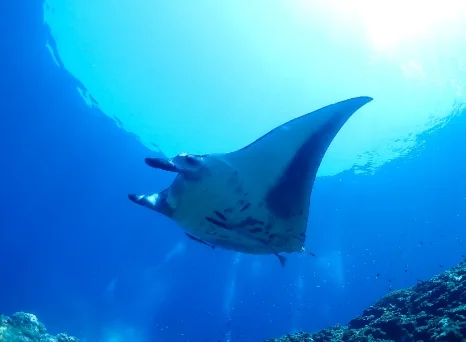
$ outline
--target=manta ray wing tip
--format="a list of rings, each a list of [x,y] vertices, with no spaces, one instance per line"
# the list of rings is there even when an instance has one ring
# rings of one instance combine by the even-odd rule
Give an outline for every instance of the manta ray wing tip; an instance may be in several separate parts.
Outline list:
[[[363,100],[367,103],[373,101],[373,97],[367,96],[362,96],[359,98]]]
[[[366,104],[372,101],[373,99],[372,97],[368,96],[357,96],[359,97],[354,97],[347,100],[348,101],[356,101],[361,102],[365,104]]]

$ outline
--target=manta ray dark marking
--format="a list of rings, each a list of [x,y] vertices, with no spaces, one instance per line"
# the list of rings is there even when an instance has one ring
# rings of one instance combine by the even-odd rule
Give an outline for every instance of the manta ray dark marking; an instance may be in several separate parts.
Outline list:
[[[226,216],[221,213],[218,211],[214,211],[214,212],[218,217],[224,221],[228,221],[227,220]]]

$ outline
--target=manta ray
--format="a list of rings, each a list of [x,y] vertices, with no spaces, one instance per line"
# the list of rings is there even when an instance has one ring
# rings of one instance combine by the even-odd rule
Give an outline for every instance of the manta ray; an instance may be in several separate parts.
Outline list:
[[[170,186],[161,192],[149,194],[128,194],[130,200],[168,217],[177,223],[189,238],[213,248],[217,247],[249,254],[275,254],[283,267],[287,259],[281,253],[306,252],[305,245],[310,208],[310,198],[317,172],[327,149],[341,128],[354,113],[373,99],[365,96],[348,99],[330,105],[296,118],[277,127],[250,144],[233,152],[198,155],[181,153],[172,158],[146,158],[145,163],[149,166],[177,174]]]

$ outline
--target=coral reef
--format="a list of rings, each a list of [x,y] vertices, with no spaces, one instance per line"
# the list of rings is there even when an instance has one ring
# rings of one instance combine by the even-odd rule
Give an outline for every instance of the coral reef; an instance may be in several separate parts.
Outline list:
[[[1,315],[0,318],[0,342],[78,342],[80,341],[76,338],[62,333],[55,336],[46,333],[46,327],[40,322],[39,322],[36,316],[32,314],[21,312],[17,312],[10,317]]]
[[[386,295],[374,305],[368,308],[359,316],[350,321],[348,325],[338,325],[313,333],[307,333],[301,332],[266,341],[267,342],[326,342],[341,341],[362,342],[366,341],[377,342],[428,342],[433,341],[466,342],[466,262],[462,261],[458,266],[439,275],[428,281],[421,282],[411,288],[392,292]]]

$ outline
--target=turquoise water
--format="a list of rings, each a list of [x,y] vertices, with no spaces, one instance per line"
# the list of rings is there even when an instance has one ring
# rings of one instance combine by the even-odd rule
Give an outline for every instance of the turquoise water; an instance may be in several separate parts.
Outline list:
[[[134,134],[149,148],[173,157],[181,151],[198,154],[236,150],[284,122],[327,104],[362,95],[369,95],[377,99],[370,108],[365,108],[344,127],[332,145],[319,172],[320,175],[333,175],[356,166],[371,172],[388,161],[407,154],[421,143],[417,138],[420,133],[439,126],[455,107],[464,100],[465,52],[458,42],[465,38],[466,30],[461,14],[465,5],[458,1],[426,4],[420,1],[380,3],[359,0],[348,5],[343,1],[237,1],[155,2],[61,1],[47,0],[44,17],[57,44],[57,52],[65,68],[81,81],[86,89],[79,90],[85,98],[90,93],[105,114],[113,118],[120,127]]]

